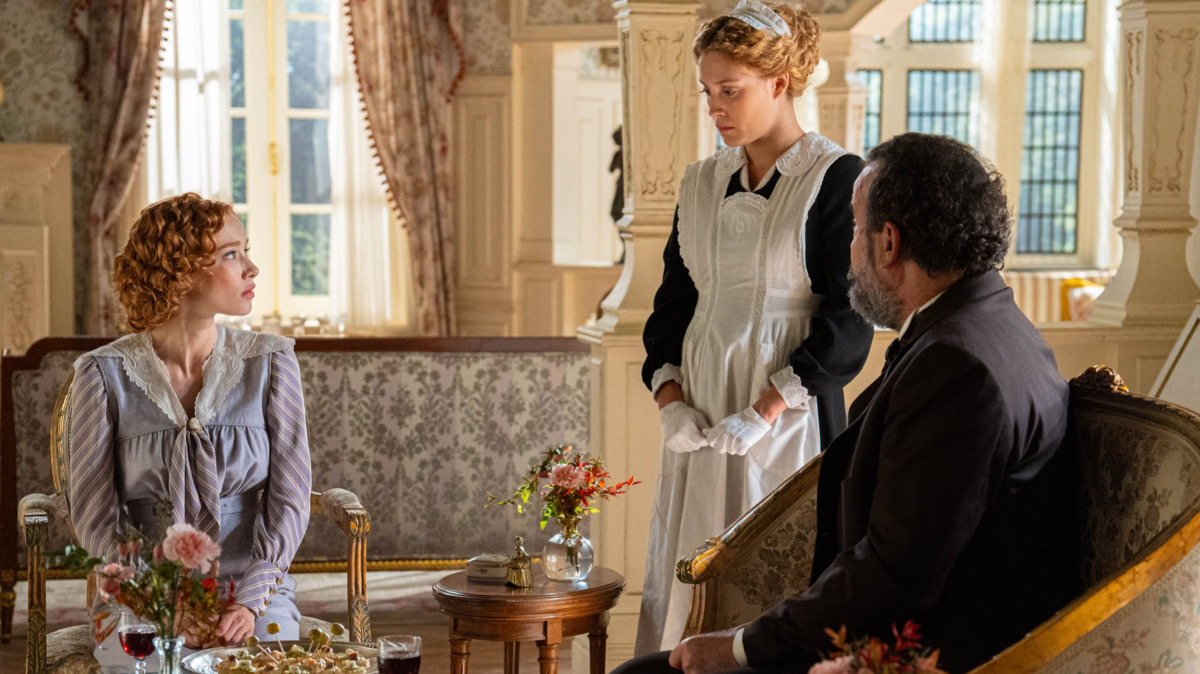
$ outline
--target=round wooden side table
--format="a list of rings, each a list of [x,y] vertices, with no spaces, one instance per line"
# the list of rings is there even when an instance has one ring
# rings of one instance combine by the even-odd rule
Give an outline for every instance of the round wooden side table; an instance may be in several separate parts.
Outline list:
[[[588,633],[590,650],[590,674],[605,674],[605,649],[610,609],[615,606],[625,584],[624,577],[609,568],[595,567],[584,581],[571,583],[548,580],[538,563],[533,568],[533,587],[517,588],[499,584],[468,583],[465,571],[455,572],[435,584],[433,593],[442,612],[451,617],[450,638],[452,674],[468,674],[469,640],[478,639],[505,642],[505,674],[518,674],[520,641],[537,641],[541,674],[557,674],[559,647],[565,637]]]

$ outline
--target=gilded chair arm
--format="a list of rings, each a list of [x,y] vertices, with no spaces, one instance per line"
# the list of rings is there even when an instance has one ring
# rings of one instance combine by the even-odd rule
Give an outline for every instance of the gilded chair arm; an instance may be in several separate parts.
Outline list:
[[[372,642],[366,587],[367,540],[370,529],[369,513],[354,493],[344,489],[336,488],[320,492],[311,492],[310,507],[313,514],[328,516],[346,536],[348,549],[347,560],[348,622],[351,642],[366,643]]]
[[[45,547],[48,541],[50,524],[56,519],[65,518],[67,513],[53,497],[42,494],[30,494],[21,499],[18,506],[18,522],[24,535],[26,548],[28,581],[27,602],[28,614],[26,648],[26,672],[32,674],[42,674],[46,668],[47,611],[46,606]]]
[[[346,535],[350,537],[366,539],[369,533],[370,525],[370,520],[368,512],[354,493],[344,489],[335,488],[320,492],[311,492],[310,507],[312,513],[329,517],[334,524]]]
[[[815,489],[822,457],[818,455],[717,536],[709,539],[700,547],[677,560],[676,573],[679,581],[690,584],[699,584],[708,580],[747,550],[754,548],[757,543],[771,531],[773,525],[787,512],[793,508],[802,495]]]

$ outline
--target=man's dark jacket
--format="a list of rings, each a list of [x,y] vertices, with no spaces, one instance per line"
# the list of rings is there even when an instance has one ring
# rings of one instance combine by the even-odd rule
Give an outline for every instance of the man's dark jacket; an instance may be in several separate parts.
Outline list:
[[[920,624],[925,644],[941,649],[944,667],[955,673],[968,671],[1017,640],[1076,595],[1074,536],[1077,498],[1074,443],[1066,438],[1068,391],[1049,348],[1019,309],[998,272],[992,271],[958,280],[932,305],[917,315],[906,334],[890,348],[884,371],[851,405],[849,428],[835,439],[823,455],[818,487],[818,527],[812,586],[803,594],[780,603],[744,628],[743,642],[751,668],[804,671],[831,644],[823,629],[845,625],[851,634],[892,638],[891,626],[910,619]]]

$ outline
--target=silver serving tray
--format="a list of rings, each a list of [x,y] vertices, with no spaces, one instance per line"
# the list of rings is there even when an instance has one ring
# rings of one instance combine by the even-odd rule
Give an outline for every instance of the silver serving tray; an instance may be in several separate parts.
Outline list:
[[[195,674],[216,674],[214,663],[220,662],[229,656],[245,649],[245,646],[215,648],[194,652],[183,657],[182,662],[185,671]],[[377,648],[360,644],[344,642],[335,642],[330,645],[336,653],[351,649],[358,651],[361,655],[370,659],[370,663],[364,672],[368,674],[378,674]],[[280,642],[285,653],[292,645],[299,644],[303,649],[310,643],[306,640],[285,640],[279,642],[263,640],[262,645],[278,650]]]

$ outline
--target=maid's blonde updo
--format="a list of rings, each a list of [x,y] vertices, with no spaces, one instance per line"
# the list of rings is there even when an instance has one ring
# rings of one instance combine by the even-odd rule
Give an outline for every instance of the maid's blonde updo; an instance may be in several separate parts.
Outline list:
[[[767,77],[774,77],[785,73],[791,76],[787,94],[795,98],[802,94],[819,60],[820,25],[808,11],[785,4],[764,3],[788,24],[792,35],[781,35],[758,29],[730,15],[722,15],[704,23],[693,43],[694,56],[698,59],[703,53],[711,51],[723,53],[735,61]]]

